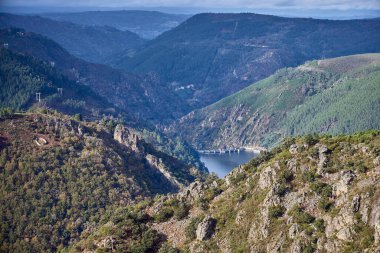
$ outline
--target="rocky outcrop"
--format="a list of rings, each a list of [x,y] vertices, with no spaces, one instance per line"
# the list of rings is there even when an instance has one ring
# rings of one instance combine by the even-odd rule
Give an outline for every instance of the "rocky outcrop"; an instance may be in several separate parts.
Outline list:
[[[274,167],[268,166],[270,167],[266,167],[260,174],[260,176],[258,184],[261,189],[265,189],[269,187],[270,186],[272,186],[276,179],[276,174],[277,169],[273,166]],[[276,167],[278,167],[277,165]]]
[[[144,151],[143,143],[139,138],[137,132],[130,128],[125,127],[124,125],[118,124],[115,129],[114,134],[114,139],[120,143],[131,148],[133,152],[139,153],[143,153]]]
[[[329,152],[329,151],[326,145],[322,144],[318,144],[314,146],[317,148],[318,148],[319,160],[318,159],[317,173],[320,175],[324,173],[324,168],[326,167],[328,159],[327,155]]]
[[[184,185],[182,184],[173,176],[172,175],[167,167],[162,161],[162,159],[156,157],[150,154],[146,154],[145,158],[150,166],[151,168],[155,168],[156,169],[161,173],[162,173],[167,180],[173,185],[173,187],[177,189],[177,190],[184,187]]]
[[[214,233],[216,222],[216,220],[209,215],[207,215],[198,225],[196,232],[196,236],[197,240],[203,241],[209,239]]]

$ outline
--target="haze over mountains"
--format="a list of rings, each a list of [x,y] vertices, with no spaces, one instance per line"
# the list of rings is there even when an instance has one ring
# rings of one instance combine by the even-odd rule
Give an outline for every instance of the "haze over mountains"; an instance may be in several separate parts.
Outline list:
[[[146,39],[153,39],[164,32],[177,26],[191,16],[189,15],[170,14],[154,11],[143,11],[126,10],[122,11],[97,11],[74,13],[50,13],[42,14],[42,16],[62,21],[69,21],[73,23],[89,26],[110,26],[123,31],[127,30],[133,32]]]
[[[380,28],[380,22],[375,20],[335,21],[307,19],[295,19],[253,14],[200,14],[194,16],[174,29],[147,43],[143,49],[131,57],[114,58],[113,65],[118,67],[139,72],[156,72],[166,81],[171,83],[172,89],[177,90],[179,94],[195,108],[199,108],[212,103],[243,88],[252,83],[268,76],[281,67],[296,66],[307,60],[340,56],[361,53],[380,52],[380,36],[377,32]]]
[[[92,62],[101,62],[106,58],[111,55],[125,51],[132,53],[145,42],[144,40],[134,33],[127,31],[123,31],[107,26],[83,26],[68,22],[58,22],[50,19],[46,19],[38,16],[21,16],[2,13],[4,14],[0,14],[0,28],[16,27],[25,29],[27,31],[38,33],[54,40],[66,49],[72,54],[76,56]]]
[[[192,16],[146,11],[116,11],[69,13],[50,12],[32,16],[0,13],[0,182],[0,252],[129,252],[133,253],[274,252],[376,252],[380,251],[380,47],[380,18],[346,21],[282,17],[249,13],[205,13]],[[268,148],[247,164],[233,169],[223,180],[210,173],[200,159],[201,149],[218,149],[221,154],[231,148]]]

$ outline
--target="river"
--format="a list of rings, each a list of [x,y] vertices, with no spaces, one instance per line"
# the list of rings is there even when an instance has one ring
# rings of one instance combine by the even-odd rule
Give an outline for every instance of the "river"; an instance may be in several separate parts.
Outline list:
[[[200,159],[205,165],[208,169],[210,173],[215,172],[219,178],[223,178],[227,174],[234,168],[238,167],[239,165],[247,163],[250,160],[258,155],[258,153],[246,151],[241,151],[240,153],[234,152],[235,153],[213,154],[201,154]]]

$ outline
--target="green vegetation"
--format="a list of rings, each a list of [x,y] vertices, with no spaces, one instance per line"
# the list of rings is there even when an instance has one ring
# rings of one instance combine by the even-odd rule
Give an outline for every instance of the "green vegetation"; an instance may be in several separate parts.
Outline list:
[[[102,113],[110,114],[110,110],[115,112],[115,109],[109,110],[112,106],[107,102],[91,91],[88,87],[71,81],[65,77],[56,69],[47,64],[32,57],[21,54],[18,54],[0,47],[0,107],[3,111],[7,108],[18,111],[22,110],[26,110],[33,106],[49,107],[60,110],[61,112],[69,114],[75,114],[80,113],[88,118],[92,118]],[[36,98],[36,93],[41,93],[41,103],[37,103]],[[59,95],[58,88],[63,88],[63,94]]]
[[[266,147],[272,147],[286,137],[304,135],[305,143],[310,146],[314,145],[317,139],[313,133],[339,135],[380,128],[380,112],[377,105],[380,98],[379,84],[380,80],[380,54],[363,54],[310,62],[295,68],[281,69],[273,75],[211,105],[195,112],[182,120],[176,123],[174,130],[180,133],[184,139],[201,149],[211,148],[236,143],[241,146],[249,146],[253,143]],[[365,166],[360,168],[365,170]]]
[[[160,235],[147,227],[145,223],[153,219],[144,214],[141,209],[149,203],[141,202],[135,211],[128,207],[146,197],[171,192],[176,190],[163,175],[147,165],[144,158],[116,142],[106,128],[95,123],[78,122],[51,112],[50,114],[11,115],[0,120],[1,137],[0,168],[0,196],[0,238],[1,252],[52,252],[68,247],[70,241],[77,240],[83,236],[87,239],[74,247],[71,251],[81,251],[76,248],[94,248],[101,239],[114,240],[114,248],[123,253],[127,248],[131,252],[145,252],[158,249],[162,240]],[[195,179],[185,172],[189,168],[176,159],[158,151],[146,144],[145,151],[161,160],[173,174],[178,176],[177,180],[185,183]],[[188,208],[182,204],[172,202],[170,207],[169,215],[181,219],[187,216]],[[165,220],[168,214],[163,211],[162,218],[156,218],[160,221]]]

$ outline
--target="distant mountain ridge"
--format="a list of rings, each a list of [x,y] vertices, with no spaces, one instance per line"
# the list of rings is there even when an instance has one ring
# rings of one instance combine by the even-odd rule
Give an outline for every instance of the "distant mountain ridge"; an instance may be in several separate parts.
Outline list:
[[[110,26],[123,31],[131,31],[146,39],[152,39],[166,31],[177,26],[188,18],[190,17],[190,15],[178,14],[171,14],[154,11],[132,10],[124,10],[120,11],[93,11],[69,13],[47,13],[41,14],[41,16],[61,21],[69,21],[73,23],[90,26]]]
[[[309,62],[296,68],[288,68],[279,70],[275,74],[248,87],[207,107],[192,112],[175,122],[170,130],[175,134],[179,133],[182,137],[198,149],[221,148],[232,146],[238,147],[255,145],[271,147],[285,137],[292,135],[301,135],[309,133],[323,133],[340,134],[371,129],[380,129],[380,54],[363,54]]]
[[[356,20],[338,21],[301,18],[288,18],[265,15],[251,14],[218,14],[207,13],[195,15],[177,27],[148,42],[143,49],[131,56],[120,55],[109,62],[115,66],[141,73],[148,72],[154,72],[171,84],[171,88],[189,102],[196,109],[210,104],[245,87],[253,82],[263,79],[281,68],[295,66],[303,63],[308,60],[327,58],[362,53],[380,52],[380,23],[378,19],[366,20]]]
[[[129,31],[122,31],[109,26],[84,26],[68,22],[58,21],[38,16],[25,16],[2,13],[0,13],[0,28],[7,28],[14,27],[21,28],[27,31],[40,34],[54,40],[72,54],[87,61],[100,63],[106,58],[119,52],[127,51],[128,53],[132,53],[145,43],[145,40],[141,38],[136,34]]]

